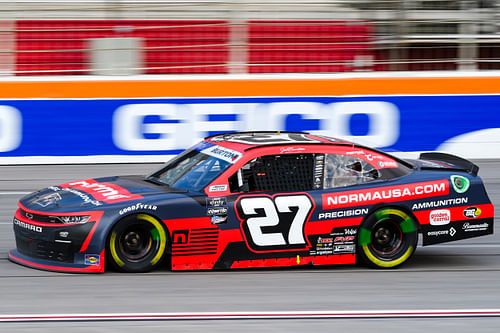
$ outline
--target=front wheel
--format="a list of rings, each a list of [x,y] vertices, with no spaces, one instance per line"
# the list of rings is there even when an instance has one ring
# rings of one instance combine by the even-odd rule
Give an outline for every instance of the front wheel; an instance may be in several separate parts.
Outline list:
[[[401,210],[394,208],[383,208],[378,210],[368,217],[361,225],[358,236],[358,245],[357,252],[359,256],[364,262],[370,266],[380,268],[393,268],[399,266],[409,259],[414,252],[417,245],[418,236],[417,225],[413,218]]]
[[[121,271],[128,272],[147,272],[158,266],[161,262],[166,252],[167,238],[165,229],[159,221],[150,215],[142,214],[127,216],[113,227],[107,241],[107,256],[113,267]]]

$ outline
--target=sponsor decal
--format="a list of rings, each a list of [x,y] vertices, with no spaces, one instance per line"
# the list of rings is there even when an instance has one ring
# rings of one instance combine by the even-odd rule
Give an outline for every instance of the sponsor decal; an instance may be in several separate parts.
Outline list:
[[[348,228],[344,229],[344,233],[347,235],[356,235],[357,233],[357,229],[353,229]]]
[[[356,206],[361,204],[366,205],[375,204],[386,201],[395,201],[412,200],[429,197],[446,195],[449,194],[449,182],[446,180],[440,180],[436,181],[432,181],[393,186],[389,186],[353,191],[348,191],[324,194],[322,196],[323,210]]]
[[[397,168],[398,166],[397,162],[393,161],[379,161],[378,164],[379,167],[382,168]]]
[[[211,217],[211,224],[218,224],[227,222],[227,213],[228,215],[227,201],[226,197],[216,197],[212,198],[206,198],[207,208],[207,215]]]
[[[99,266],[100,264],[100,255],[89,254],[85,254],[84,261],[85,265],[92,265]]]
[[[479,217],[482,213],[481,209],[477,207],[468,207],[470,208],[466,208],[463,212],[464,217],[473,219]]]
[[[131,212],[139,210],[150,210],[155,211],[157,210],[157,206],[155,205],[139,203],[132,205],[122,209],[119,212],[120,215]]]
[[[313,256],[322,255],[334,255],[351,253],[355,253],[355,243],[354,245],[355,236],[347,236],[342,234],[344,232],[336,232],[329,235],[343,235],[340,236],[332,237],[328,235],[323,235],[319,236],[317,240],[315,249],[311,250],[309,254]],[[342,231],[349,230],[349,232],[356,232],[356,230],[352,228],[346,229],[338,228],[334,230]]]
[[[450,229],[446,230],[439,230],[431,231],[427,232],[427,236],[436,236],[449,235],[452,237],[456,234],[457,230],[452,227]]]
[[[53,204],[61,200],[61,198],[60,194],[56,192],[57,193],[52,193],[41,197],[34,201],[32,202],[35,204],[37,204],[42,207],[46,207],[51,204]]]
[[[355,151],[349,151],[345,153],[347,154],[345,155],[364,156],[365,159],[369,161],[373,161],[374,159],[378,159],[380,160],[384,157],[381,155],[370,152],[366,152],[362,150],[357,150]]]
[[[317,240],[315,249],[310,251],[310,255],[330,255],[348,253],[355,253],[355,243],[354,245],[355,236],[340,236],[332,237],[327,235],[325,236],[319,236]],[[339,230],[343,230],[340,227]],[[334,234],[340,234],[339,232]]]
[[[94,200],[86,194],[82,192],[72,188],[64,188],[61,190],[72,193],[78,196],[86,203],[93,204],[91,205],[99,206],[103,205],[103,203],[99,201]]]
[[[465,232],[484,231],[488,229],[489,225],[488,223],[474,224],[468,223],[470,222],[465,222],[462,227],[462,228],[464,231]]]
[[[435,236],[448,235],[449,231],[450,230],[438,230],[434,231],[431,231],[427,232],[427,236]]]
[[[211,223],[214,224],[219,224],[227,222],[227,216],[212,216],[211,219]]]
[[[317,240],[316,247],[315,251],[310,251],[311,256],[312,255],[326,255],[333,254],[333,238],[330,237],[324,238],[320,236]]]
[[[461,194],[465,192],[469,189],[470,185],[470,182],[468,178],[462,176],[456,175],[452,175],[451,177],[451,181],[454,191]]]
[[[392,159],[388,157],[374,152],[359,150],[354,151],[350,151],[346,152],[346,155],[351,156],[357,156],[362,159],[370,163],[375,165],[379,168],[398,168],[398,163]]]
[[[339,218],[352,217],[364,215],[368,214],[368,209],[366,208],[362,208],[364,209],[356,209],[340,211],[328,212],[319,213],[318,215],[318,219],[320,220],[325,219],[332,219]]]
[[[350,244],[354,241],[355,237],[356,236],[336,236],[334,242],[336,244],[342,244],[346,243]]]
[[[177,230],[172,232],[172,239],[174,244],[184,244],[188,243],[189,234],[189,230]]]
[[[235,163],[242,155],[242,153],[233,150],[220,146],[216,145],[206,149],[202,151],[203,153],[220,159],[230,163]]]
[[[228,211],[228,208],[226,207],[211,207],[207,209],[207,215],[210,216],[216,216],[227,215]]]
[[[212,207],[222,207],[227,206],[227,201],[226,197],[214,197],[212,198],[207,198],[206,200],[207,206]]]
[[[318,237],[315,249],[310,251],[310,255],[333,255],[351,253],[355,253],[355,236],[351,235],[346,235],[342,232],[336,232],[329,235],[337,235],[336,237],[332,237],[328,235],[324,236],[324,235]],[[344,231],[355,232],[357,231],[352,228],[345,229],[341,228],[338,228],[334,230]]]
[[[461,197],[463,198],[457,198],[441,200],[431,201],[427,202],[417,203],[412,206],[412,210],[414,211],[421,210],[425,210],[433,208],[436,208],[444,206],[451,206],[458,205],[467,204],[469,198],[465,197]]]
[[[13,221],[14,225],[16,225],[27,230],[39,233],[42,233],[43,231],[42,227],[29,224],[19,220],[16,218],[14,218]]]
[[[451,214],[449,210],[444,209],[442,210],[434,210],[430,212],[429,217],[430,224],[436,226],[449,224],[451,220]]]
[[[113,203],[130,200],[142,199],[143,197],[139,195],[130,193],[127,189],[114,184],[108,183],[101,183],[97,181],[92,179],[82,180],[63,184],[59,185],[59,187],[76,189],[92,195],[97,201],[102,201],[108,203]]]
[[[345,253],[343,254],[351,253],[355,253],[355,245],[351,244],[346,244],[344,245],[335,245],[333,249],[333,252],[336,253]]]
[[[323,154],[319,154],[315,156],[314,175],[313,188],[316,189],[322,189],[323,187],[324,171],[324,163],[325,155]]]
[[[357,233],[357,228],[353,227],[344,227],[342,228],[333,228],[330,234],[328,235],[335,236],[343,236],[341,237],[355,236]]]
[[[318,239],[318,243],[324,244],[325,243],[331,243],[333,242],[333,238],[323,238],[319,237]]]
[[[328,255],[333,254],[333,248],[329,248],[327,249],[318,249],[315,253],[315,255]]]
[[[305,151],[305,148],[295,147],[284,147],[280,149],[280,154],[293,153],[297,153]]]
[[[210,186],[209,191],[210,192],[222,192],[227,191],[228,187],[228,185],[226,184],[222,185],[214,185]]]

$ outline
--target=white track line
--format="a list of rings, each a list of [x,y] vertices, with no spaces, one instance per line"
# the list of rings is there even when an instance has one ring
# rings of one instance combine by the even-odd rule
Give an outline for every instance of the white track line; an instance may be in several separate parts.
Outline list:
[[[0,195],[23,195],[28,194],[33,192],[16,191],[9,192],[5,191],[6,192],[2,191],[1,190]]]
[[[457,317],[461,318],[480,317],[500,317],[500,309],[444,309],[442,310],[392,310],[370,311],[310,311],[288,312],[202,312],[180,313],[144,313],[76,314],[32,314],[10,315],[0,315],[0,322],[33,322],[76,321],[128,321],[151,320],[171,321],[174,320],[202,320],[269,319],[349,319],[372,318],[386,319],[395,318],[432,318],[436,317],[441,318],[446,317],[450,318]]]

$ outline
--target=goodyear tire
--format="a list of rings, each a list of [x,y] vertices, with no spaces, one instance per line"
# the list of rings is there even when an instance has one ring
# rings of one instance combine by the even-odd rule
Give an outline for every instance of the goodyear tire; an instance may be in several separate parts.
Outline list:
[[[378,210],[368,217],[361,225],[358,236],[358,246],[357,251],[358,255],[364,262],[370,266],[380,268],[393,268],[402,264],[408,260],[414,252],[417,244],[418,236],[417,224],[414,219],[404,212],[395,208],[383,208]]]
[[[121,271],[128,272],[147,272],[158,266],[162,261],[166,251],[167,241],[167,235],[163,226],[158,220],[147,214],[140,214],[127,217],[117,223],[112,229],[108,238],[107,251],[107,257],[112,266]]]

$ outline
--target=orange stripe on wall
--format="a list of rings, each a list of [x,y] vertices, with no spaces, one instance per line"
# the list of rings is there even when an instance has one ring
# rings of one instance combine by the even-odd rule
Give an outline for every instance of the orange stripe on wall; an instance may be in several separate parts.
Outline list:
[[[0,98],[136,98],[159,97],[213,97],[236,96],[332,96],[355,95],[397,95],[420,94],[496,94],[500,93],[500,77],[434,77],[430,78],[339,78],[317,79],[239,79],[199,80],[134,80],[50,81],[0,81]]]

